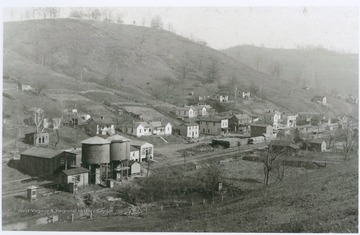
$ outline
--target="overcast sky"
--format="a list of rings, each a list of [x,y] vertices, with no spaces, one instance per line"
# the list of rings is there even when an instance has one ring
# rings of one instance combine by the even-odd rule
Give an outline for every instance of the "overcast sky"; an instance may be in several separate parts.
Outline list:
[[[148,26],[150,23],[150,19],[158,14],[162,19],[166,29],[170,23],[175,30],[176,33],[189,38],[190,37],[206,41],[210,47],[217,49],[223,49],[238,45],[247,44],[275,48],[294,48],[309,45],[316,46],[320,45],[326,48],[341,51],[358,53],[359,40],[359,11],[357,7],[306,7],[302,6],[292,7],[244,7],[239,6],[235,7],[122,7],[117,10],[123,14],[123,19],[125,24],[133,24],[134,20],[140,26],[145,19]],[[10,12],[6,7],[3,14],[4,21],[13,20],[17,20],[23,9],[20,8],[14,9]],[[62,11],[64,15],[66,11]]]

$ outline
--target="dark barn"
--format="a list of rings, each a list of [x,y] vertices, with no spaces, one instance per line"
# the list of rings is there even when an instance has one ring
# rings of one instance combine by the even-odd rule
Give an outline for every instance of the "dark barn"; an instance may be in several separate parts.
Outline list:
[[[49,148],[34,147],[25,151],[20,154],[20,164],[22,169],[27,173],[33,176],[46,175],[52,174],[65,169],[71,165],[75,165],[76,161],[76,157],[73,155],[66,155],[60,150],[49,149]]]

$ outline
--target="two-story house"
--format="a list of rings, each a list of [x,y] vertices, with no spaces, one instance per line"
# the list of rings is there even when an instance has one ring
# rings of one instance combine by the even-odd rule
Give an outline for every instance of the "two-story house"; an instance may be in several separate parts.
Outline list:
[[[176,108],[175,112],[176,116],[184,118],[193,118],[197,117],[197,113],[196,109],[192,106],[185,106],[183,107],[176,107]]]
[[[122,132],[125,133],[136,136],[137,137],[145,136],[158,135],[171,135],[172,133],[172,124],[168,122],[156,121],[152,121],[154,122],[134,122],[130,124],[124,125],[122,128]]]
[[[186,124],[182,124],[179,126],[180,134],[181,135],[188,138],[198,138],[199,136],[199,124],[195,123],[184,123]]]
[[[212,107],[209,105],[205,105],[207,104],[202,105],[198,104],[197,106],[194,106],[195,110],[196,110],[197,116],[202,117],[209,116],[212,110]]]
[[[252,119],[249,115],[245,114],[235,114],[237,115],[233,115],[229,120],[229,129],[231,132],[238,133],[244,133],[248,131],[249,129],[249,125],[252,121]]]
[[[289,112],[283,112],[281,116],[282,120],[282,125],[284,125],[286,127],[296,127],[297,114],[293,114]]]
[[[281,116],[279,112],[270,110],[268,112],[264,113],[263,118],[264,123],[272,125],[274,129],[278,129],[280,124]]]
[[[199,122],[200,133],[212,135],[219,135],[228,133],[228,119],[223,117],[210,117],[212,118],[208,118],[200,119]]]

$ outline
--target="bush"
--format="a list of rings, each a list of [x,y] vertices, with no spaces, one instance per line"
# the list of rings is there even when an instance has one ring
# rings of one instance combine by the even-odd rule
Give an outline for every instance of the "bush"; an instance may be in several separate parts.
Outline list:
[[[90,194],[86,194],[84,197],[84,203],[88,206],[90,206],[93,202],[93,196]]]

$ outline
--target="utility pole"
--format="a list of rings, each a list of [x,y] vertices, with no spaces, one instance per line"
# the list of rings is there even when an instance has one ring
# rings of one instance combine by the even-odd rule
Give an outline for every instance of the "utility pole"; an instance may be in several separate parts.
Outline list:
[[[146,157],[148,162],[147,167],[147,178],[149,176],[150,164],[150,158],[148,154]]]

